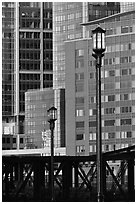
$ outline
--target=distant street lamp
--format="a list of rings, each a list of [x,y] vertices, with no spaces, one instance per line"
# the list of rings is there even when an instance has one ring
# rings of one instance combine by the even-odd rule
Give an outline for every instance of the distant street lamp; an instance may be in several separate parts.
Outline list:
[[[54,106],[52,107],[48,110],[47,109],[48,117],[48,121],[50,125],[51,135],[51,165],[50,172],[51,170],[50,174],[51,172],[50,177],[51,175],[50,179],[51,185],[50,183],[51,191],[51,201],[54,201],[54,132],[55,122],[57,119],[57,110]]]
[[[107,31],[103,30],[99,25],[95,30],[92,31],[93,37],[93,49],[94,53],[92,55],[96,60],[96,131],[97,139],[96,143],[97,165],[97,200],[98,202],[102,202],[103,200],[103,190],[102,171],[102,135],[101,116],[101,67],[102,57],[105,55],[103,54],[105,51],[105,32]]]

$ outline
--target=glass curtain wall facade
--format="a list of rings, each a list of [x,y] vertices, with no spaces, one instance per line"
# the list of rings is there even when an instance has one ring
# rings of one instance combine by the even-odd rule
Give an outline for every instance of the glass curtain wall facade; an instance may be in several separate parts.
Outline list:
[[[52,27],[52,4],[48,3],[39,3],[35,2],[31,3],[27,2],[19,2],[19,12],[20,20],[19,24],[20,28],[19,37],[19,50],[20,48],[19,57],[19,72],[20,70],[19,83],[20,96],[19,112],[25,112],[25,92],[29,89],[37,89],[41,88],[52,87],[52,31],[51,33]]]
[[[15,88],[14,84],[15,76],[15,70],[14,72],[15,65],[14,67],[15,61],[15,33],[14,29],[15,29],[16,16],[15,3],[3,2],[2,5],[2,112],[3,120],[10,117],[14,115],[14,111],[15,107],[14,106],[15,94],[14,90]]]
[[[3,45],[3,68],[2,66],[3,74],[3,79],[2,83],[3,89],[3,108],[2,106],[3,114],[3,121],[6,114],[6,120],[9,120],[9,115],[13,116],[15,123],[15,131],[14,136],[19,138],[19,136],[24,134],[25,102],[25,92],[30,89],[37,89],[44,88],[53,87],[53,77],[52,36],[52,2],[14,2],[16,3],[2,2],[3,24],[3,37],[2,41]]]
[[[15,133],[15,121],[14,114],[16,110],[16,102],[15,104],[16,95],[15,91],[16,85],[15,81],[16,77],[16,71],[15,73],[16,65],[15,61],[16,55],[16,48],[15,50],[16,42],[16,34],[15,30],[16,24],[16,4],[13,2],[2,2],[2,149],[11,149],[14,145],[14,141],[13,136]]]

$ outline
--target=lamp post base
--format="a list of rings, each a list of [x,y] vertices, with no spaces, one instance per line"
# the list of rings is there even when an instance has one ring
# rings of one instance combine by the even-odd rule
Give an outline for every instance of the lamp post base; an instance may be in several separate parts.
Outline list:
[[[51,201],[52,202],[54,202],[54,198],[52,196]]]
[[[97,193],[97,202],[103,202],[104,201],[104,197],[101,193]]]

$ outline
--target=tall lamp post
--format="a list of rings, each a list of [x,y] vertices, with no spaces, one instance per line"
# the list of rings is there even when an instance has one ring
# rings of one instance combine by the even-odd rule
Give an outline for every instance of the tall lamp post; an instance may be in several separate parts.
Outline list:
[[[101,114],[101,67],[102,57],[105,55],[103,54],[105,51],[105,30],[104,30],[99,26],[94,30],[92,31],[93,37],[93,49],[94,53],[92,55],[96,60],[96,133],[97,139],[96,143],[97,165],[97,200],[98,202],[102,202],[103,200],[103,190],[102,171],[102,139]]]
[[[48,121],[50,125],[51,135],[51,165],[50,172],[51,170],[50,175],[50,180],[51,184],[50,182],[51,192],[51,201],[54,201],[54,132],[55,122],[57,119],[57,110],[54,106],[52,107],[48,110],[47,109],[48,117]]]

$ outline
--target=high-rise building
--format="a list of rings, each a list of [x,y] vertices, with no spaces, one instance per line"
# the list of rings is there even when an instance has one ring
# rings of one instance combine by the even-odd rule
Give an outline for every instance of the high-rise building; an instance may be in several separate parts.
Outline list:
[[[84,38],[86,34],[83,26],[81,26],[81,23],[89,22],[89,21],[108,16],[120,12],[120,3],[118,2],[113,2],[109,3],[105,2],[89,2],[91,3],[85,2],[53,2],[53,87],[56,88],[65,88],[65,47],[64,42],[67,40],[77,39]]]
[[[135,10],[135,2],[120,2],[120,12],[125,12]]]
[[[66,67],[65,66],[65,60],[66,56],[65,49],[65,41],[75,39],[81,39],[86,37],[88,32],[84,29],[86,28],[80,24],[85,23],[94,20],[108,16],[113,15],[120,12],[120,6],[121,8],[120,2],[88,2],[53,2],[53,85],[54,89],[65,88],[66,75],[65,74]]]
[[[65,46],[64,42],[67,40],[85,38],[88,34],[84,26],[81,26],[81,23],[84,23],[117,13],[134,9],[134,2],[111,2],[113,3],[105,2],[52,2],[3,2],[2,5],[2,77],[2,109],[3,129],[3,139],[5,147],[9,144],[10,140],[11,144],[14,136],[14,148],[19,148],[20,137],[24,138],[24,122],[25,100],[25,92],[29,89],[38,89],[52,87],[52,83],[55,89],[65,88]],[[12,123],[12,134],[7,134],[7,128],[9,124],[9,131]],[[57,133],[59,138],[61,124],[58,122]],[[57,102],[55,94],[55,106],[58,106]],[[54,52],[52,61],[52,46]],[[4,137],[11,137],[8,140]],[[53,33],[52,30],[52,24],[53,26]],[[15,143],[16,139],[18,142]]]
[[[63,89],[59,90],[54,90],[51,88],[47,88],[45,89],[35,90],[31,90],[25,93],[25,147],[28,148],[43,148],[50,147],[50,141],[51,135],[48,120],[47,110],[55,103],[54,100],[54,94],[56,97],[56,104],[58,104],[57,109],[57,121],[55,122],[54,141],[54,147],[58,148],[63,147],[65,147],[65,92]],[[58,123],[58,131],[56,131],[57,125]]]
[[[102,60],[101,75],[101,88],[102,136],[102,151],[105,152],[127,147],[135,143],[135,11],[126,12],[117,14],[84,24],[85,29],[87,34],[87,38],[76,40],[71,40],[66,42],[65,47],[66,59],[65,63],[66,77],[66,85],[65,83],[66,91],[66,155],[86,155],[95,154],[96,150],[96,75],[95,60],[92,55],[93,52],[92,47],[92,40],[91,35],[93,30],[100,24],[101,27],[106,30],[106,49],[105,54]]]
[[[88,21],[92,21],[98,19],[108,16],[112,15],[116,13],[119,13],[120,11],[120,2],[89,2],[88,5]]]
[[[11,144],[14,136],[19,142],[19,137],[24,134],[24,122],[25,100],[25,92],[29,89],[37,89],[49,87],[53,87],[52,54],[52,2],[2,2],[2,45],[3,43],[2,50],[2,113],[3,127],[10,125],[10,123],[14,124],[14,131],[10,138]],[[3,132],[3,138],[8,134]],[[5,142],[5,149],[6,147],[6,140]],[[9,138],[8,141],[9,144]]]
[[[47,133],[47,143],[50,136],[48,120],[47,111],[54,102],[54,94],[53,89],[47,88],[46,89],[34,90],[27,91],[25,94],[25,148],[31,148],[29,149],[36,148],[44,148],[44,137]]]

